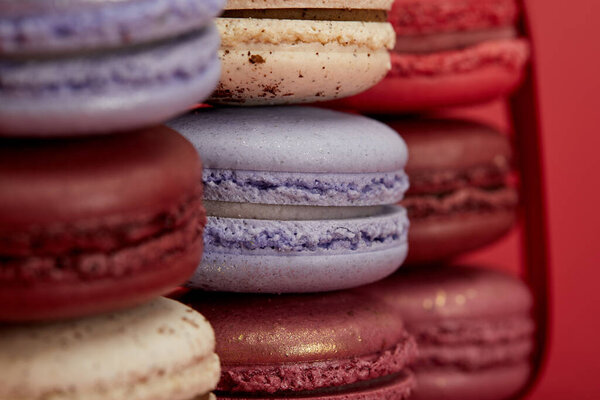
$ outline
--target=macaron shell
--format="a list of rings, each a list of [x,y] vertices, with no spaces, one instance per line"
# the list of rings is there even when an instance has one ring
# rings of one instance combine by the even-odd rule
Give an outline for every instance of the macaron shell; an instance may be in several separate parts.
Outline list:
[[[523,80],[523,68],[529,57],[529,45],[520,38],[498,42],[488,42],[464,50],[444,52],[427,56],[404,55],[391,53],[392,72],[376,86],[355,96],[328,103],[332,108],[353,109],[374,114],[388,114],[398,112],[418,111],[446,106],[466,105],[488,101],[511,93]],[[419,69],[418,64],[413,64],[419,60],[427,60],[422,65],[424,71],[401,75],[393,72],[399,68]],[[453,70],[440,73],[435,70],[436,66],[452,66]]]
[[[277,221],[210,217],[205,232],[205,253],[202,262],[187,285],[197,288],[241,292],[274,293],[294,293],[338,290],[370,283],[389,275],[401,265],[406,256],[408,223],[404,209],[392,207],[387,214],[363,218],[333,220]]]
[[[220,74],[220,63],[216,56],[219,40],[218,34],[213,26],[199,33],[157,44],[92,55],[82,55],[57,59],[50,58],[43,61],[0,61],[0,69],[7,88],[0,90],[0,136],[65,136],[122,131],[155,125],[175,116],[206,97],[213,91]]]
[[[188,286],[208,290],[224,290],[236,292],[259,293],[290,293],[319,292],[344,289],[359,286],[379,280],[389,275],[399,268],[405,258],[408,250],[405,242],[395,247],[374,252],[352,254],[295,256],[291,267],[289,259],[279,256],[254,256],[218,253],[205,253],[202,263],[188,282]]]
[[[389,382],[382,384],[369,386],[365,388],[359,387],[336,393],[334,388],[329,394],[315,394],[303,396],[293,396],[298,399],[323,400],[403,400],[411,397],[414,392],[415,382],[415,377],[410,373],[401,375]],[[218,399],[231,400],[238,399],[242,400],[261,399],[255,396],[249,397],[238,396],[232,397],[220,393]],[[288,399],[289,397],[270,396],[262,398],[279,400]]]
[[[50,395],[57,399],[74,400],[84,399],[101,400],[120,398],[136,400],[165,399],[187,400],[208,392],[216,386],[220,372],[218,357],[213,353],[215,344],[213,331],[207,321],[198,313],[174,301],[160,298],[140,307],[121,312],[50,324],[14,326],[5,326],[0,337],[0,363],[6,380],[0,389],[0,398],[44,399]]]
[[[424,264],[451,258],[468,251],[480,248],[492,243],[503,236],[511,230],[516,220],[516,211],[509,209],[500,209],[484,213],[472,212],[457,213],[453,215],[412,220],[408,240],[410,249],[406,261],[406,265]]]
[[[143,269],[121,276],[114,276],[76,281],[34,282],[25,285],[2,282],[0,292],[0,317],[3,321],[22,322],[70,318],[96,314],[135,306],[167,293],[175,287],[184,283],[194,271],[201,257],[203,248],[201,236],[191,244],[188,244],[185,250],[163,256],[160,261],[144,262]],[[132,260],[148,258],[155,254],[164,252],[164,245],[159,242],[144,246],[140,254],[129,254],[125,251],[114,256],[125,258],[132,255]]]
[[[390,24],[382,22],[327,21],[231,18],[218,18],[217,23],[222,35],[222,44],[219,55],[223,65],[223,74],[217,89],[208,102],[216,104],[249,105],[270,105],[322,101],[349,96],[363,91],[373,86],[383,78],[390,68],[389,49],[393,46],[394,35]]]
[[[358,173],[395,172],[405,167],[408,157],[405,143],[394,130],[379,122],[362,116],[311,107],[290,107],[228,108],[201,109],[170,121],[168,125],[183,135],[194,144],[202,158],[205,168],[253,171],[327,173]]]
[[[531,366],[527,363],[520,363],[516,365],[508,365],[480,371],[463,371],[455,369],[424,371],[418,373],[417,382],[417,387],[410,398],[418,400],[505,400],[515,398],[523,389],[528,381],[531,374]]]
[[[199,311],[211,321],[217,337],[217,351],[220,355],[223,365],[268,365],[350,359],[383,351],[407,340],[403,322],[389,306],[379,300],[375,300],[362,294],[349,291],[341,291],[323,294],[289,295],[256,295],[190,291],[179,300]]]
[[[225,4],[225,0],[131,0],[107,1],[67,0],[33,1],[5,0],[0,11],[4,28],[0,32],[0,54],[15,56],[33,56],[43,54],[68,53],[98,49],[115,48],[165,39],[181,35],[201,28],[209,24],[213,18],[217,16]]]
[[[316,8],[339,9],[370,9],[387,10],[392,7],[393,0],[296,0],[292,2],[288,0],[228,0],[225,9],[258,9],[275,8],[279,9],[284,8]]]

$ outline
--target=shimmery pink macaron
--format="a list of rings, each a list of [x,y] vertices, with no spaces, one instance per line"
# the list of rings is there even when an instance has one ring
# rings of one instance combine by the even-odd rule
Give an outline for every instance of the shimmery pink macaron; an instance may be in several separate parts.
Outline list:
[[[533,340],[534,324],[532,317],[532,297],[527,287],[520,281],[501,272],[480,268],[439,266],[428,268],[410,268],[380,282],[354,290],[385,301],[396,309],[406,323],[407,330],[415,336],[419,347],[419,356],[414,368],[417,381],[417,388],[411,400],[503,400],[511,398],[524,388],[531,371],[531,356],[534,344]]]
[[[299,295],[247,295],[206,293],[192,291],[180,299],[205,315],[215,330],[218,352],[222,363],[222,375],[216,392],[220,399],[266,398],[281,399],[289,397],[332,400],[383,399],[403,399],[409,397],[415,381],[407,368],[417,354],[413,338],[407,334],[402,320],[392,307],[377,299],[351,292],[337,292],[325,294]]]

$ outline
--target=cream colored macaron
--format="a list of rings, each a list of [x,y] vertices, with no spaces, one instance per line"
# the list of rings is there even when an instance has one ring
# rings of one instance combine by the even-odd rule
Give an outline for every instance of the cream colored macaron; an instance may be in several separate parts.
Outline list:
[[[229,0],[224,15],[216,20],[222,39],[219,55],[222,62],[222,76],[217,89],[209,101],[217,104],[262,105],[323,101],[349,96],[363,91],[375,85],[386,75],[391,65],[388,50],[394,47],[395,34],[387,19],[387,11],[392,5],[393,0]]]
[[[186,306],[169,299],[159,298],[143,306],[120,312],[74,320],[34,325],[7,325],[0,327],[0,400],[11,400],[208,400],[212,398],[210,391],[216,387],[220,374],[219,359],[214,352],[215,342],[213,330],[204,317]]]

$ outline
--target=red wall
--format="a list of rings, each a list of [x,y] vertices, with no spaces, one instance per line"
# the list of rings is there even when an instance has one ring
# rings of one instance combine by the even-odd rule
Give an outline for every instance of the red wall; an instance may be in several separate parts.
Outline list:
[[[549,214],[552,292],[552,331],[549,358],[541,379],[529,399],[600,399],[600,158],[598,153],[600,143],[600,0],[526,0],[533,30],[539,83]]]

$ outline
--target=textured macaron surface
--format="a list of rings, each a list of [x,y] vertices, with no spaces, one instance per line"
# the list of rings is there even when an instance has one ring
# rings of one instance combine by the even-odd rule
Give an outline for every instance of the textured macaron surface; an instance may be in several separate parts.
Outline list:
[[[526,286],[516,279],[503,273],[490,270],[452,266],[448,268],[439,267],[412,269],[406,269],[385,280],[358,290],[383,299],[396,308],[405,321],[408,330],[416,337],[420,351],[416,368],[425,370],[451,367],[466,370],[473,370],[523,362],[527,362],[532,351],[534,324],[532,317],[532,296]]]
[[[124,311],[74,320],[34,325],[5,325],[0,336],[0,366],[4,376],[0,389],[0,399],[12,399],[103,400],[122,398],[134,400],[188,400],[205,394],[215,388],[219,377],[219,358],[214,354],[215,338],[210,325],[202,315],[172,300],[160,298],[142,306]]]
[[[148,130],[113,136],[63,140],[45,140],[5,139],[0,150],[0,237],[0,314],[4,320],[30,320],[71,317],[89,313],[108,311],[134,305],[168,291],[191,275],[200,258],[202,247],[202,229],[206,220],[201,201],[202,191],[200,183],[201,165],[193,146],[177,133],[165,127],[157,127]]]
[[[224,5],[224,0],[130,0],[108,1],[68,0],[30,1],[6,0],[0,7],[0,55],[14,55],[60,53],[103,48],[125,46],[174,37],[203,27],[220,12]]]
[[[451,120],[417,120],[411,121],[392,122],[389,124],[404,136],[412,156],[406,167],[411,180],[411,187],[404,202],[412,218],[420,218],[438,215],[451,215],[460,212],[482,212],[514,208],[517,201],[517,192],[506,184],[510,171],[512,152],[508,138],[488,127],[467,121]]]
[[[192,292],[181,300],[207,315],[214,327],[217,339],[217,350],[222,360],[223,368],[218,390],[225,392],[264,394],[301,392],[346,385],[361,381],[371,380],[401,372],[411,362],[415,355],[414,341],[406,334],[402,321],[394,311],[381,302],[348,292],[340,292],[323,295],[285,295],[281,296],[204,294]]]
[[[225,9],[269,9],[304,8],[347,9],[366,9],[387,10],[392,8],[393,0],[296,0],[292,1],[284,0],[228,0]]]
[[[515,24],[519,9],[516,0],[429,0],[425,1],[413,0],[395,0],[388,18],[398,35],[414,35],[456,31],[474,31]]]
[[[395,132],[378,122],[359,116],[308,107],[271,108],[245,109],[202,109],[172,121],[168,124],[192,141],[203,158],[204,164],[205,199],[210,200],[269,204],[342,205],[359,205],[394,204],[409,186],[403,168],[407,161],[407,151],[404,143]]]

